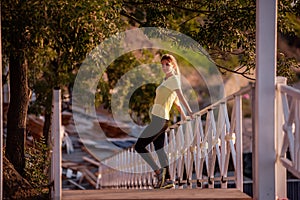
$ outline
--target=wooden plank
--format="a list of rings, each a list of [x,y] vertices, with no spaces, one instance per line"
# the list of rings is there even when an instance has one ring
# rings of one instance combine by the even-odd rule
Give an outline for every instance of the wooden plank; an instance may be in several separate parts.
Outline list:
[[[101,163],[89,158],[85,156],[81,157],[83,158],[83,160],[88,162],[98,167],[99,167]]]
[[[85,190],[85,188],[78,184],[74,181],[72,180],[68,180],[68,182],[74,185],[80,189],[83,190]]]
[[[104,189],[102,190],[64,190],[62,198],[64,200],[79,200],[99,199],[103,200],[124,199],[128,200],[129,199],[157,199],[164,200],[162,199],[175,200],[208,200],[249,200],[252,198],[240,191],[236,189],[175,189],[165,190],[161,189],[155,190],[131,190],[109,189]]]
[[[77,163],[69,161],[64,162],[64,160],[61,165],[63,168],[72,168],[73,167],[77,169],[80,167],[80,163]]]
[[[96,183],[97,179],[96,178],[88,169],[84,168],[81,170],[83,174],[85,179],[86,179],[89,184],[95,187],[96,187]]]

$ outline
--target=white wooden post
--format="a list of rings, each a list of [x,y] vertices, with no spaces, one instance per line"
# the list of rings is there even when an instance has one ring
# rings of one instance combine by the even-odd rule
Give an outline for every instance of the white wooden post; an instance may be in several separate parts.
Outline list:
[[[1,23],[1,19],[0,21],[0,199],[3,199],[3,106],[2,97],[3,93],[2,88],[2,37],[1,32],[2,28]],[[1,5],[0,7],[0,19],[1,17]]]
[[[236,110],[235,108],[236,115],[235,113],[236,121],[236,188],[240,190],[241,191],[243,191],[243,159],[242,153],[243,155],[242,144],[242,100],[241,95],[239,95],[235,97],[235,104]]]
[[[287,182],[286,175],[286,169],[282,164],[280,160],[281,151],[283,143],[284,137],[283,125],[284,123],[284,116],[282,102],[282,98],[281,93],[277,88],[276,93],[276,115],[277,119],[276,119],[275,140],[276,155],[275,172],[275,185],[276,197],[280,199],[286,198],[287,196],[287,187],[286,180]],[[287,84],[287,79],[284,77],[277,77],[276,80],[276,84],[280,84],[285,85]]]
[[[277,0],[257,0],[256,9],[256,81],[255,104],[255,132],[254,136],[255,141],[254,158],[254,184],[253,188],[254,192],[254,199],[261,200],[270,200],[275,199],[275,158],[276,160],[274,143],[275,123],[275,76],[276,72],[277,26]]]
[[[52,123],[51,132],[52,152],[51,169],[52,167],[51,174],[51,180],[54,181],[54,186],[52,189],[51,193],[52,199],[56,200],[60,200],[62,194],[61,190],[62,186],[62,179],[61,181],[62,175],[61,163],[62,151],[61,153],[62,138],[63,134],[61,132],[61,91],[58,87],[53,90],[53,104]]]

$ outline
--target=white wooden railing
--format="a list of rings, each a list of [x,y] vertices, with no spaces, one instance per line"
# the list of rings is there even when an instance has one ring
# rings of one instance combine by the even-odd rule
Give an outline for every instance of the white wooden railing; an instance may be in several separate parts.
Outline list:
[[[284,167],[295,176],[300,179],[300,91],[290,86],[286,85],[285,81],[277,84],[277,114],[279,118],[277,123],[279,127],[278,135],[277,146],[278,152],[278,156],[279,160]]]
[[[170,177],[177,183],[176,188],[187,187],[204,187],[215,188],[217,183],[223,188],[227,188],[229,182],[235,184],[235,187],[242,191],[243,189],[242,144],[242,95],[251,93],[253,86],[249,86],[232,95],[229,96],[215,103],[196,113],[194,119],[186,121],[179,122],[169,127],[166,131],[165,150],[169,156],[170,168]],[[131,147],[107,159],[101,161],[99,172],[97,188],[113,187],[118,188],[151,188],[154,182],[152,170]],[[148,147],[156,161],[159,161],[153,150],[153,145]],[[231,162],[233,166],[233,173],[229,173],[228,168]]]
[[[242,128],[243,106],[242,95],[249,94],[253,98],[254,89],[253,84],[211,105],[196,113],[193,120],[179,122],[169,127],[166,132],[165,149],[169,156],[171,177],[176,183],[176,188],[191,187],[205,187],[214,188],[218,185],[223,188],[227,188],[229,183],[235,185],[239,190],[243,191],[242,142]],[[275,165],[276,171],[276,195],[279,199],[287,197],[286,186],[286,177],[285,168],[300,179],[300,91],[292,87],[286,85],[286,79],[277,79],[276,90],[276,117],[275,148],[277,157]],[[110,158],[93,163],[99,167],[96,188],[151,188],[155,181],[152,170],[131,147],[118,153]],[[54,183],[54,198],[59,199],[61,192],[61,175],[60,168],[61,162],[52,160],[52,171],[55,176],[52,176]],[[59,138],[54,145],[53,153],[58,159],[61,153],[60,145],[61,141]],[[54,116],[59,116],[59,101],[54,101]],[[60,127],[61,122],[53,123],[53,130]],[[152,145],[149,145],[148,149],[152,150],[154,158],[158,161]],[[229,174],[228,167],[232,163],[233,169]],[[56,133],[60,131],[52,131]]]

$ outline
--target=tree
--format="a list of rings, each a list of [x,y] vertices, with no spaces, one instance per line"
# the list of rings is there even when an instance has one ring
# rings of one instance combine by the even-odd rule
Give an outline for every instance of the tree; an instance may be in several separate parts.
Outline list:
[[[256,7],[256,2],[239,0],[229,1],[197,1],[191,0],[178,1],[180,0],[171,1],[165,0],[161,1],[123,0],[121,14],[127,18],[132,26],[139,27],[157,27],[168,28],[190,36],[209,52],[209,58],[219,69],[223,73],[229,72],[237,73],[250,79],[251,69],[255,69],[255,49],[256,15],[255,11]],[[101,91],[105,91],[106,95],[100,94],[102,100],[108,108],[111,102],[111,96],[110,91],[115,87],[114,83],[125,73],[133,67],[134,69],[134,64],[128,64],[129,57],[136,63],[136,56],[131,54],[115,61],[107,70],[108,82],[102,81],[100,85]],[[297,16],[299,3],[293,5],[284,0],[279,3],[278,29],[281,34],[288,35],[294,35],[298,33],[294,31],[296,23],[291,22],[291,16]],[[147,115],[149,103],[143,96],[149,98],[153,92],[153,86],[144,86],[134,93],[137,98],[132,97],[130,104],[130,112],[133,118],[140,116],[146,116],[142,120],[147,119]],[[278,59],[278,74],[288,77],[290,81],[294,79],[294,75],[293,67],[299,67],[294,58],[290,58],[279,48]],[[185,46],[184,41],[173,41],[180,45]],[[119,93],[126,93],[127,86],[123,91],[118,90]],[[138,65],[144,61],[137,61]],[[141,103],[140,98],[146,101]],[[118,106],[122,105],[121,101]],[[239,70],[243,67],[243,71]],[[145,58],[148,55],[144,54]]]
[[[124,105],[124,104],[128,103],[129,108],[128,112],[130,116],[136,123],[141,125],[149,121],[149,110],[153,103],[155,95],[155,89],[157,86],[159,79],[157,79],[159,72],[155,67],[150,65],[142,67],[140,65],[147,63],[151,63],[155,62],[155,54],[158,53],[154,50],[145,50],[140,51],[135,51],[128,54],[123,55],[115,60],[111,65],[109,65],[106,71],[108,79],[108,82],[100,81],[100,84],[106,84],[107,90],[114,89],[114,93],[118,93],[114,99],[115,101],[113,106],[111,102],[112,98],[111,93],[107,92],[107,99],[103,101],[110,110],[112,105],[115,109],[121,109]],[[131,95],[132,86],[138,86],[142,85],[134,91],[130,97],[127,95]],[[122,84],[118,83],[126,73],[127,80],[122,81]],[[149,73],[144,74],[140,72],[141,68]],[[152,84],[148,84],[145,80],[151,80]]]
[[[11,87],[10,94],[10,104],[8,112],[7,128],[6,155],[18,172],[22,175],[24,175],[25,160],[24,151],[26,119],[29,98],[28,93],[27,75],[28,69],[27,50],[26,52],[28,38],[26,34],[26,27],[24,19],[26,16],[26,12],[20,8],[23,7],[22,2],[8,1],[2,1],[3,39],[3,49],[5,53],[9,58]],[[21,11],[16,14],[15,10]],[[7,29],[10,24],[10,30]]]
[[[21,174],[24,167],[24,141],[27,109],[29,100],[29,88],[36,93],[37,100],[31,107],[33,112],[46,114],[45,131],[46,138],[49,131],[51,113],[52,87],[57,86],[63,87],[71,84],[81,63],[89,51],[110,35],[118,32],[129,18],[134,26],[141,27],[145,26],[163,27],[173,29],[190,36],[201,44],[210,54],[213,60],[222,72],[229,71],[234,72],[234,68],[238,66],[246,66],[246,70],[239,73],[245,77],[254,66],[255,56],[255,1],[236,0],[232,1],[186,0],[182,1],[176,0],[172,1],[166,0],[161,1],[125,0],[121,1],[115,0],[111,1],[105,0],[98,1],[94,0],[81,1],[69,0],[29,1],[15,0],[3,0],[2,5],[3,49],[5,54],[9,59],[11,87],[11,101],[8,117],[8,126],[6,154]],[[299,0],[294,6],[285,0],[279,0],[278,31],[286,36],[295,34],[293,23],[289,20],[291,16],[299,16]],[[278,70],[283,69],[283,73],[290,69],[290,64],[297,65],[284,55],[280,53]],[[109,91],[114,85],[106,85],[101,82],[102,91]],[[109,97],[100,93],[103,102],[109,102]],[[108,69],[108,76],[110,80],[114,80],[115,70],[111,74]],[[133,106],[138,105],[131,102]],[[119,15],[125,16],[125,19]]]
[[[238,73],[247,77],[251,69],[255,68],[255,59],[256,5],[256,1],[252,0],[250,1],[240,0],[228,1],[224,0],[218,1],[203,0],[205,1],[192,0],[178,1],[180,0],[170,1],[168,0],[158,1],[125,0],[122,14],[130,19],[132,23],[138,26],[151,26],[169,28],[185,34],[197,41],[208,51],[211,58],[219,68],[222,73],[228,71]],[[278,4],[278,29],[279,33],[288,36],[295,35],[295,28],[296,24],[290,19],[294,16],[299,16],[299,1],[292,2],[287,0],[280,0]],[[291,79],[293,78],[291,73],[292,67],[300,67],[293,58],[289,58],[281,49],[278,49],[278,74],[287,76]],[[246,66],[245,70],[241,72],[235,71],[235,67]]]
[[[24,152],[26,122],[26,118],[29,100],[29,92],[28,81],[30,81],[30,89],[36,93],[37,97],[35,107],[39,111],[43,110],[46,117],[45,130],[46,138],[49,130],[52,94],[52,88],[55,86],[64,86],[72,81],[72,77],[89,51],[103,40],[105,37],[118,31],[121,23],[119,13],[120,6],[117,1],[108,1],[104,0],[100,1],[93,0],[83,1],[58,0],[42,1],[20,1],[16,0],[10,1],[6,0],[2,2],[2,9],[3,47],[4,53],[9,59],[11,90],[11,100],[8,115],[8,127],[7,132],[6,155],[21,175],[24,174],[25,159]],[[30,71],[30,80],[28,80],[28,68]]]
[[[46,2],[42,1],[36,2],[36,10],[40,10],[41,14],[34,17],[40,21],[39,26],[33,25],[32,30],[41,29],[35,36],[35,39],[37,48],[33,53],[30,65],[31,74],[30,79],[30,86],[36,94],[37,100],[31,105],[31,111],[38,114],[43,113],[45,117],[44,131],[44,135],[47,140],[50,126],[52,95],[52,88],[58,86],[63,89],[71,87],[78,69],[88,53],[110,35],[116,33],[122,25],[119,15],[119,11],[120,5],[115,1],[100,1],[92,0],[88,1],[54,1]],[[44,16],[41,20],[41,16]]]

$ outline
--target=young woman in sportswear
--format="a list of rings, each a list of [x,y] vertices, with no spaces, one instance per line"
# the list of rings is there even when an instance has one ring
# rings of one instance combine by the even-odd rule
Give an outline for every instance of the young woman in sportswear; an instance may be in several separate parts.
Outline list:
[[[170,176],[169,171],[169,165],[168,158],[164,149],[165,131],[168,126],[169,117],[169,113],[173,104],[175,105],[181,114],[181,119],[186,120],[187,116],[192,117],[192,111],[183,94],[181,88],[180,73],[177,62],[174,56],[168,54],[162,55],[161,61],[162,69],[165,74],[165,77],[162,83],[158,86],[156,90],[156,94],[153,107],[151,111],[151,122],[144,130],[141,134],[137,141],[135,145],[135,149],[150,166],[153,170],[158,180],[157,183],[156,188],[169,188],[174,186],[173,180],[168,180]],[[146,147],[152,142],[153,142],[155,150],[158,156],[160,164],[160,168],[156,163],[150,153]],[[186,109],[187,115],[185,113],[183,107]]]

